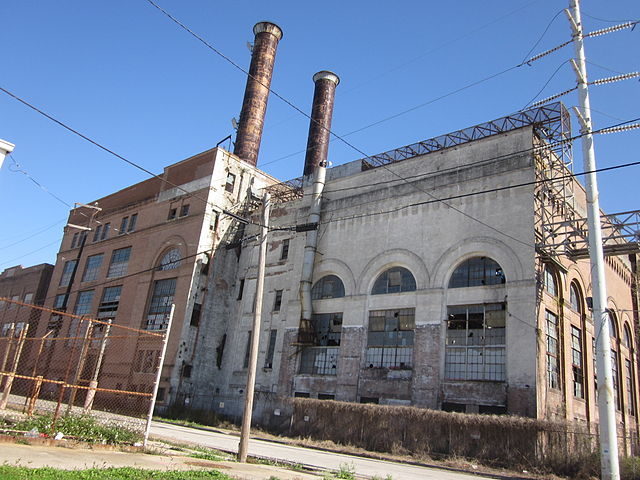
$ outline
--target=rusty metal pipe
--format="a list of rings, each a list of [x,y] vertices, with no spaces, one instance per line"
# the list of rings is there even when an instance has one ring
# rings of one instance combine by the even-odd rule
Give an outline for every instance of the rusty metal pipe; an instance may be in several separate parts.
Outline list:
[[[268,22],[259,22],[254,27],[255,40],[252,52],[252,56],[238,128],[234,150],[234,154],[254,167],[257,163],[267,105],[268,98],[278,42],[282,37],[282,30],[275,24]]]
[[[327,160],[331,126],[335,94],[335,90],[340,81],[339,77],[334,73],[326,70],[318,72],[312,77],[315,84],[314,94],[305,160],[304,171],[304,176],[312,174],[318,166],[325,166]]]

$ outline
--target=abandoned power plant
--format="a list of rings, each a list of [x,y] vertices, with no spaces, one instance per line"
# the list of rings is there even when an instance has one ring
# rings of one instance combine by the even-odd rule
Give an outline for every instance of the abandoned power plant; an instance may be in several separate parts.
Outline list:
[[[274,425],[290,422],[289,399],[297,397],[486,414],[508,414],[540,419],[575,421],[595,430],[598,423],[595,359],[597,328],[593,321],[585,188],[573,175],[570,115],[562,103],[550,103],[455,131],[358,160],[332,159],[329,146],[331,123],[340,78],[331,71],[310,72],[309,93],[313,101],[306,156],[299,178],[282,182],[257,168],[270,84],[282,31],[276,24],[261,22],[254,26],[255,42],[233,153],[219,146],[165,167],[163,174],[72,209],[60,247],[41,315],[30,317],[29,335],[51,339],[81,336],[78,315],[152,333],[165,330],[174,304],[171,328],[158,388],[156,410],[187,408],[206,410],[235,419],[242,416],[252,338],[260,338],[253,413],[255,422]],[[602,214],[617,430],[626,434],[638,430],[638,361],[636,353],[639,309],[637,247],[621,230],[624,220]],[[100,354],[100,341],[87,343],[86,365],[78,371],[80,383],[93,379],[101,388],[151,393],[161,344],[144,338],[129,342],[126,349]],[[50,341],[42,343],[39,363],[24,366],[30,373],[56,379],[64,378],[70,343]],[[264,198],[269,198],[270,212],[260,331],[253,331],[262,211]],[[42,290],[16,291],[6,270],[0,279],[0,296],[26,302],[45,297]],[[57,396],[56,383],[42,385],[41,395]],[[3,335],[7,334],[11,310],[2,308]]]

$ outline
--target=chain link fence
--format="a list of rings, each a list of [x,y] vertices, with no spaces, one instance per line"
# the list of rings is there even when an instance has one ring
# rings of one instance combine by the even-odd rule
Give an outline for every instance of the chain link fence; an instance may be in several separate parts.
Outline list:
[[[94,319],[0,297],[0,303],[5,307],[0,322],[0,410],[18,412],[28,415],[41,414],[53,414],[53,426],[61,416],[69,414],[90,414],[104,420],[125,424],[130,428],[143,431],[153,412],[169,325],[166,331],[148,331],[116,324],[109,318]]]

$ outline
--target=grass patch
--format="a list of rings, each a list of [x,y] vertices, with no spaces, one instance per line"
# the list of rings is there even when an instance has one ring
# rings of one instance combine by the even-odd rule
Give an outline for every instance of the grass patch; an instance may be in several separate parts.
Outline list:
[[[235,458],[228,454],[221,452],[217,450],[204,448],[200,447],[195,447],[193,452],[188,455],[189,457],[194,458],[213,461],[225,461],[232,460]]]
[[[0,469],[0,477],[4,480],[30,480],[34,479],[43,480],[165,480],[232,480],[232,478],[220,472],[212,470],[206,471],[157,471],[132,468],[118,468],[75,470],[70,471],[47,468],[30,469],[25,467],[2,465]]]
[[[59,418],[55,426],[55,432],[52,431],[53,415],[40,415],[21,420],[11,424],[7,420],[3,420],[3,426],[15,430],[26,431],[30,431],[34,429],[41,433],[54,434],[60,432],[67,436],[83,441],[94,443],[111,444],[120,444],[124,443],[131,444],[142,440],[142,435],[141,433],[116,424],[108,424],[100,423],[90,416],[67,415]]]

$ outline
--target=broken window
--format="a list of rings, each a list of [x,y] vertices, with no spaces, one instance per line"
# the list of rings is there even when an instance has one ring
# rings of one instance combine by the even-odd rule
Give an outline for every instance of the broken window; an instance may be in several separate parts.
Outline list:
[[[164,330],[166,326],[173,302],[176,286],[177,278],[170,278],[156,281],[153,288],[153,292],[147,315],[145,328],[148,330]]]
[[[448,316],[446,322],[447,331],[445,353],[445,378],[452,380],[480,380],[505,381],[505,340],[506,304],[502,303],[491,304],[456,306],[448,306]]]
[[[225,185],[225,190],[226,192],[233,193],[236,179],[236,175],[232,173],[228,172]]]
[[[321,375],[336,375],[339,350],[339,346],[341,341],[342,321],[342,313],[326,313],[324,314],[313,314],[311,323],[312,329],[313,346],[306,346],[302,351],[299,373]]]
[[[157,268],[159,271],[163,271],[175,269],[180,266],[181,254],[179,248],[172,248],[165,253],[162,257]]]
[[[489,257],[473,257],[462,262],[454,271],[449,282],[449,288],[459,288],[492,285],[503,284],[506,280],[502,269],[499,264]]]
[[[335,298],[340,298],[345,296],[345,292],[343,283],[341,279],[335,275],[328,275],[323,277],[315,283],[312,289],[312,299],[315,300]]]
[[[416,289],[416,283],[413,274],[407,269],[403,267],[394,267],[382,273],[376,280],[371,293],[372,295],[381,294],[415,291]]]
[[[115,318],[119,304],[122,286],[115,286],[113,287],[106,287],[103,291],[102,299],[98,307],[97,318]]]
[[[405,309],[379,310],[369,312],[369,321],[366,363],[370,368],[383,368],[411,369],[413,362],[413,352],[415,321],[415,309],[410,307]]]

